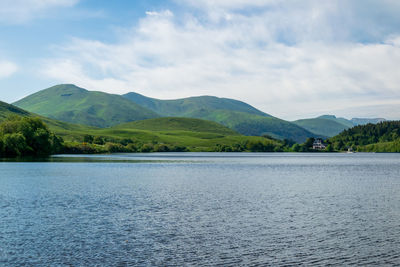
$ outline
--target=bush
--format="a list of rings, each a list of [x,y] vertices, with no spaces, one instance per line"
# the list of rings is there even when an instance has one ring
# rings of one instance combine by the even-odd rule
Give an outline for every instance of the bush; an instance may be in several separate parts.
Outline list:
[[[147,143],[148,144],[143,144],[141,148],[140,147],[140,152],[146,153],[148,152],[152,152],[154,148],[153,144]]]
[[[22,117],[14,116],[7,119],[7,120],[0,124],[0,138],[1,142],[0,149],[0,156],[12,157],[25,156],[45,156],[57,151],[61,150],[63,140],[57,137],[49,131],[46,125],[38,118]]]
[[[97,137],[94,137],[93,142],[95,144],[100,145],[104,145],[105,143],[104,138],[99,136],[95,136]]]
[[[109,153],[126,152],[127,152],[125,147],[123,145],[114,143],[106,143],[105,148]]]

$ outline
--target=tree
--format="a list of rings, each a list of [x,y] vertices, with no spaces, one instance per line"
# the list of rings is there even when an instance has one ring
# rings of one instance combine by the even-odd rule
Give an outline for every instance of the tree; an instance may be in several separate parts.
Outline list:
[[[83,142],[87,143],[91,143],[89,144],[93,143],[94,139],[94,136],[92,135],[86,134],[85,136],[84,134],[83,141]]]
[[[4,145],[4,150],[5,156],[12,157],[16,157],[21,156],[30,152],[31,152],[31,149],[27,146],[25,137],[20,133],[13,133],[9,134],[9,133],[4,135],[3,139]]]
[[[27,156],[45,156],[51,154],[55,150],[61,150],[62,140],[51,133],[45,124],[38,118],[12,116],[0,124],[0,138],[1,142],[0,147],[0,155],[8,157]]]
[[[94,144],[103,145],[105,144],[105,142],[103,138],[99,136],[95,136],[97,137],[94,137],[93,142]]]

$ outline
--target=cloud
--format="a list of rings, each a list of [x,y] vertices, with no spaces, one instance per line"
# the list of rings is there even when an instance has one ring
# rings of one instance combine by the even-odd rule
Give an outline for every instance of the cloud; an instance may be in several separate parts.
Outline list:
[[[0,59],[0,79],[9,77],[10,76],[15,73],[18,69],[18,67],[15,63],[7,61],[1,61]]]
[[[400,32],[371,21],[370,32],[356,34],[359,21],[348,24],[339,24],[344,21],[351,21],[354,14],[362,18],[362,14],[357,13],[357,1],[328,1],[318,4],[314,1],[218,1],[218,9],[213,6],[215,1],[204,0],[199,13],[188,11],[174,15],[170,10],[148,13],[135,28],[125,31],[126,35],[113,44],[94,40],[74,39],[69,43],[56,48],[54,57],[47,59],[43,65],[43,74],[61,82],[74,83],[92,90],[99,90],[115,93],[135,91],[157,98],[174,98],[205,94],[244,100],[268,113],[290,119],[363,105],[379,105],[400,98],[400,72],[398,66],[400,59]],[[393,1],[383,1],[388,6],[380,10],[390,10],[389,6],[398,7]],[[261,7],[255,10],[243,9],[254,6]],[[185,1],[190,4],[195,2]]]
[[[51,9],[62,7],[70,7],[76,5],[80,0],[0,0],[0,22],[5,23],[13,24],[14,23],[23,23],[43,14]]]

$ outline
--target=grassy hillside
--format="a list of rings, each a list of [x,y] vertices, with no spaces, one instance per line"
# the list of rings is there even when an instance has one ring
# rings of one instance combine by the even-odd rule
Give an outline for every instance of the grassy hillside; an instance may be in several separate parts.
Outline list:
[[[339,118],[333,115],[323,115],[318,117],[318,118],[323,119],[328,119],[344,125],[348,127],[346,128],[352,128],[350,127],[356,126],[352,121],[344,118],[339,117]]]
[[[123,96],[140,105],[142,105],[164,116],[171,116],[196,118],[213,121],[224,125],[244,135],[249,135],[260,136],[266,134],[279,139],[291,139],[300,142],[304,142],[307,137],[314,136],[314,134],[292,123],[279,119],[260,111],[249,105],[243,102],[231,99],[213,97],[209,96],[193,97],[174,100],[162,100],[151,98],[135,93],[130,93]]]
[[[58,85],[41,91],[24,98],[14,103],[17,106],[31,112],[50,118],[68,122],[100,127],[107,127],[130,121],[159,117],[155,112],[138,105],[122,97],[122,96],[90,91],[71,85],[66,84],[64,85]]]
[[[306,129],[311,132],[316,133],[314,134],[330,137],[334,136],[338,134],[344,130],[349,128],[350,127],[344,124],[343,124],[336,120],[324,118],[318,117],[320,118],[305,119],[294,121],[295,124]]]
[[[0,122],[2,122],[6,119],[11,116],[36,117],[40,118],[49,128],[53,132],[62,137],[68,140],[79,139],[87,132],[92,131],[97,129],[96,127],[86,126],[87,125],[74,124],[60,121],[44,117],[24,110],[15,106],[0,101]]]
[[[355,150],[359,151],[378,152],[400,152],[400,121],[387,121],[376,124],[359,125],[344,131],[335,137],[329,139],[329,142],[332,143],[336,150],[345,150],[349,147],[351,147]]]
[[[0,121],[1,121],[12,115],[27,116],[31,115],[30,114],[30,113],[24,110],[12,105],[8,104],[4,102],[0,101]]]
[[[275,138],[282,139],[290,139],[299,142],[303,142],[308,138],[306,137],[314,136],[314,134],[292,123],[273,117],[268,117],[250,114],[243,112],[238,112],[222,110],[215,110],[208,112],[199,111],[198,113],[194,112],[190,115],[196,118],[200,118],[217,122],[222,124],[242,134],[249,136],[254,136],[269,135]]]
[[[107,137],[132,138],[141,142],[156,144],[164,143],[176,146],[182,146],[186,147],[191,151],[214,151],[216,146],[228,146],[232,147],[241,144],[243,147],[246,143],[253,142],[268,142],[279,147],[281,144],[276,141],[261,137],[245,136],[238,134],[230,129],[216,123],[203,120],[184,118],[172,118],[168,117],[166,118],[152,119],[123,124],[111,128],[95,130],[91,133]]]
[[[104,128],[88,129],[76,131],[70,131],[67,140],[75,142],[82,142],[84,135],[91,135],[95,137],[100,137],[105,143],[110,142],[121,143],[128,142],[132,142],[139,147],[153,147],[156,152],[159,147],[165,145],[172,147],[182,147],[189,151],[262,151],[268,149],[264,151],[272,151],[282,149],[282,143],[267,138],[241,135],[217,123],[203,120],[187,118],[176,118],[166,117],[164,118],[151,119],[122,124],[109,128]]]
[[[239,134],[228,128],[220,124],[213,122],[199,119],[187,118],[167,117],[165,118],[160,118],[136,121],[115,126],[113,129],[133,129],[153,131],[182,131],[203,132],[207,132],[220,134],[227,135],[239,135]]]
[[[85,153],[101,152],[136,151],[142,151],[141,148],[146,148],[146,151],[161,151],[166,147],[184,149],[190,151],[267,151],[281,150],[283,148],[280,142],[261,137],[243,136],[224,126],[214,122],[197,119],[187,118],[178,118],[168,117],[144,120],[126,123],[109,128],[99,128],[76,124],[73,124],[43,117],[23,110],[15,106],[0,102],[0,123],[10,116],[15,115],[31,117],[38,117],[43,120],[52,132],[61,137],[66,141],[67,147],[71,147],[71,151],[80,153],[86,151]],[[89,135],[97,138],[103,141],[103,145],[83,145],[84,138]],[[127,151],[121,144],[131,145]],[[132,151],[132,146],[136,147]]]

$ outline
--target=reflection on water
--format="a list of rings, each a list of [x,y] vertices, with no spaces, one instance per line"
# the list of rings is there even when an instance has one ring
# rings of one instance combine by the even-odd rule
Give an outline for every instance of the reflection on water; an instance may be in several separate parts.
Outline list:
[[[61,155],[32,162],[0,162],[0,265],[10,266],[31,265],[53,266],[64,265],[68,266],[193,265],[293,265],[297,264],[314,265],[400,265],[400,154],[360,154],[216,153],[156,153],[152,154],[124,154],[79,156],[75,155]]]

